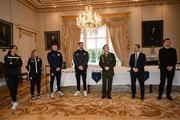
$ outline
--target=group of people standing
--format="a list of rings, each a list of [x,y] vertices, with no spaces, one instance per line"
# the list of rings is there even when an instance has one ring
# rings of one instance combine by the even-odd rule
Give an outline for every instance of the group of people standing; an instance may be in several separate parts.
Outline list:
[[[157,98],[159,100],[161,100],[164,89],[165,84],[167,78],[167,86],[166,95],[167,99],[172,101],[173,99],[173,97],[171,95],[173,79],[175,74],[177,60],[177,56],[176,49],[172,48],[171,45],[171,40],[168,38],[167,38],[162,41],[163,45],[163,46],[159,51],[159,63],[160,75],[159,94]],[[141,53],[140,50],[140,45],[136,44],[134,46],[134,52],[130,57],[129,65],[131,69],[130,71],[131,79],[131,83],[132,99],[136,98],[135,97],[136,91],[136,81],[137,77],[140,85],[140,91],[141,99],[144,100],[145,87],[144,84],[144,68],[146,64],[146,58],[145,54]]]
[[[166,95],[169,100],[173,100],[171,94],[173,78],[174,77],[177,59],[177,54],[175,49],[171,47],[171,39],[163,39],[163,47],[159,51],[159,61],[160,75],[159,94],[157,99],[161,101],[166,80],[167,78],[167,88]],[[4,59],[6,70],[6,80],[10,93],[13,102],[12,105],[12,110],[16,109],[18,105],[17,98],[17,94],[18,82],[20,78],[21,69],[22,63],[21,57],[17,55],[17,46],[13,45],[5,56]],[[134,48],[134,52],[135,53],[131,54],[129,63],[130,69],[131,83],[132,99],[136,98],[136,79],[138,79],[140,86],[140,91],[141,99],[144,100],[145,87],[144,84],[144,68],[146,64],[146,56],[140,50],[140,45],[135,43]],[[109,47],[107,43],[103,47],[103,52],[100,57],[99,65],[102,69],[102,99],[107,98],[112,100],[111,93],[114,73],[114,68],[116,64],[116,58],[113,53],[109,52]],[[51,43],[51,51],[47,54],[47,58],[50,66],[50,98],[54,98],[54,86],[53,88],[55,76],[57,81],[57,91],[60,97],[64,95],[62,91],[60,83],[61,83],[61,74],[63,59],[62,54],[58,51],[58,47],[57,43]],[[78,42],[78,50],[75,51],[73,55],[73,60],[75,67],[75,75],[77,82],[77,90],[74,94],[74,96],[79,96],[81,92],[80,91],[80,82],[82,76],[83,86],[83,94],[86,98],[87,94],[86,82],[88,63],[89,59],[89,55],[87,51],[83,49],[83,42]],[[29,72],[30,85],[31,99],[33,100],[41,98],[41,75],[42,61],[39,57],[38,50],[33,50],[29,59],[26,67]],[[35,84],[37,87],[37,95],[34,94]]]
[[[12,105],[11,109],[14,110],[16,109],[19,104],[17,101],[18,84],[20,79],[21,79],[21,73],[22,61],[20,56],[18,55],[17,54],[17,47],[16,45],[12,45],[10,48],[10,49],[7,54],[7,55],[4,56],[5,67],[6,73],[6,82],[9,89],[12,101]],[[40,99],[41,81],[41,75],[42,61],[39,57],[38,49],[37,51],[36,49],[32,51],[31,54],[30,58],[28,60],[27,65],[26,67],[29,72],[30,85],[30,89],[32,100],[39,99]],[[37,87],[37,98],[34,94],[35,84]]]

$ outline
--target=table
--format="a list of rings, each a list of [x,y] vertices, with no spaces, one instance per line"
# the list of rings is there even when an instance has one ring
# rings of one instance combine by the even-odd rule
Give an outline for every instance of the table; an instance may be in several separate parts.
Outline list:
[[[113,85],[130,85],[131,83],[130,74],[129,72],[130,68],[128,67],[120,67],[118,68],[114,68],[115,74],[113,78]],[[62,70],[62,74],[61,81],[62,86],[75,86],[76,84],[76,80],[74,70],[70,68],[64,70]],[[146,85],[150,85],[151,84],[155,85],[159,85],[160,79],[160,71],[158,67],[159,66],[146,66],[145,69],[147,71],[149,71],[150,75],[149,79],[146,81],[145,82]],[[92,68],[88,68],[87,75],[87,84],[90,85],[100,85],[102,84],[102,80],[101,80],[97,83],[92,79],[91,75],[93,71],[97,71],[101,70],[100,68],[96,67],[90,67]],[[174,78],[173,85],[180,85],[180,71],[176,71]]]
[[[114,68],[115,74],[113,78],[113,85],[131,85],[130,73],[129,72],[130,68],[128,67],[120,67],[116,68],[116,67]],[[149,79],[145,81],[145,85],[149,85],[151,86],[149,87],[153,87],[151,85],[159,85],[160,81],[160,71],[158,67],[159,66],[145,66],[145,70],[149,71],[150,75]],[[66,68],[68,69],[63,69],[62,72],[61,82],[61,86],[76,86],[76,80],[74,70],[73,68]],[[97,67],[88,67],[87,74],[87,85],[102,85],[102,80],[101,80],[97,83],[92,79],[91,75],[93,71],[97,71],[101,70],[101,68],[96,66]],[[173,85],[180,85],[180,70],[176,71],[174,78]],[[150,92],[151,90],[152,92],[152,88],[149,89],[151,89]],[[82,85],[82,82],[81,83]]]

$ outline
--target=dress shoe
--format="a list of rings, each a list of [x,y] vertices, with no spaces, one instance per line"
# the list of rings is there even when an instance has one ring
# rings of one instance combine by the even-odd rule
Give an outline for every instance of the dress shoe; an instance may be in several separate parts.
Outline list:
[[[141,100],[144,100],[144,97],[141,97]]]
[[[101,98],[103,99],[107,96],[103,96]]]
[[[132,99],[135,99],[135,95],[132,95]]]
[[[167,99],[171,101],[173,101],[173,98],[171,96],[167,96]]]
[[[112,99],[112,97],[110,96],[107,97],[108,99]]]
[[[162,100],[162,96],[158,96],[157,98],[158,100]]]

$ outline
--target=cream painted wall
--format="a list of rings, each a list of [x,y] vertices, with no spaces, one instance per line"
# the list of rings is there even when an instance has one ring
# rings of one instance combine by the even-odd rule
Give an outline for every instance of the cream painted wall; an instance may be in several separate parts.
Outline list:
[[[95,10],[100,14],[109,14],[116,13],[131,12],[129,18],[129,38],[131,42],[131,46],[132,45],[136,43],[141,44],[141,24],[142,20],[158,20],[163,19],[164,21],[164,37],[168,37],[172,39],[173,41],[173,47],[177,48],[178,58],[179,62],[180,60],[180,34],[178,30],[180,27],[180,4],[176,5],[159,5],[147,6],[127,7],[115,8],[99,9]],[[43,51],[44,49],[44,36],[43,32],[46,30],[57,30],[59,27],[60,31],[62,31],[61,22],[59,24],[59,21],[61,21],[61,16],[67,16],[78,15],[83,11],[69,11],[65,12],[61,12],[43,13],[38,13],[38,25],[39,30],[41,33],[38,39],[40,40],[38,45],[39,47],[37,48],[42,48]],[[151,53],[150,52],[150,48],[142,48],[142,51],[147,54]],[[46,52],[42,52],[42,56],[45,60],[45,64],[47,64],[46,57]],[[156,54],[158,54],[158,52],[159,48],[155,48]]]
[[[164,27],[164,31],[165,37],[168,37],[172,39],[172,43],[174,47],[175,46],[177,50],[178,58],[178,62],[180,62],[180,5],[175,5],[171,6],[165,5],[163,10],[165,11],[163,12],[167,13],[163,16],[165,25]]]
[[[37,30],[37,14],[31,10],[27,7],[20,3],[16,0],[0,0],[0,19],[2,19],[6,21],[12,22],[13,24],[13,44],[16,44],[18,46],[19,35],[19,31],[16,26],[16,25],[20,25],[31,29],[33,30]],[[4,52],[0,50],[0,61],[3,61],[4,56],[7,52],[7,50]]]
[[[41,57],[42,57],[44,64],[44,65],[48,64],[47,59],[47,53],[50,51],[46,51],[45,48],[45,42],[44,31],[60,31],[60,13],[54,12],[50,12],[52,13],[37,13],[38,25],[37,24],[39,34],[38,35],[37,45],[37,49],[39,49]]]

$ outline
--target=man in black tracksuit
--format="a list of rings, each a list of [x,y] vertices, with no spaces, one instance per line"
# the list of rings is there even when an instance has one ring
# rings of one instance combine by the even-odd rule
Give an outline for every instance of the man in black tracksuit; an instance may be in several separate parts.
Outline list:
[[[29,77],[31,85],[30,87],[31,95],[32,100],[35,100],[36,98],[34,94],[35,84],[37,85],[37,99],[41,98],[40,97],[41,83],[41,74],[42,62],[41,58],[39,58],[38,54],[38,50],[34,50],[31,52],[31,56],[28,60],[27,66],[26,67],[29,72]]]
[[[177,60],[177,56],[176,49],[175,49],[171,47],[171,43],[170,39],[166,38],[168,39],[163,40],[163,49],[162,47],[159,51],[159,59],[160,65],[159,63],[160,73],[160,78],[159,91],[159,95],[157,99],[160,100],[162,99],[162,95],[164,90],[164,87],[166,80],[167,77],[167,88],[166,92],[167,98],[168,99],[172,101],[173,99],[171,95],[172,85],[175,72],[176,64]]]
[[[57,51],[58,45],[55,43],[54,42],[51,46],[51,51],[48,53],[47,58],[50,65],[50,90],[51,94],[50,97],[53,98],[54,98],[54,94],[53,87],[55,77],[56,77],[57,83],[57,89],[60,96],[63,96],[64,95],[61,90],[60,84],[61,76],[61,72],[63,60],[62,54],[61,53]]]
[[[13,45],[12,45],[8,53],[7,52],[7,56],[6,54],[4,58],[6,73],[6,79],[7,85],[9,89],[10,93],[13,103],[12,108],[10,109],[15,110],[17,108],[18,104],[17,100],[17,96],[18,82],[20,78],[21,70],[22,62],[21,57],[16,54],[17,48],[17,46]]]
[[[75,65],[75,72],[77,83],[77,90],[75,94],[73,95],[76,96],[80,95],[80,78],[82,75],[83,85],[84,96],[87,96],[86,85],[87,70],[88,66],[89,56],[88,52],[83,49],[83,42],[79,42],[78,45],[79,49],[78,50],[74,52],[73,56],[73,60]]]

